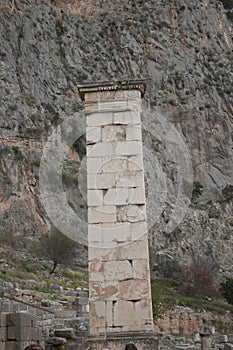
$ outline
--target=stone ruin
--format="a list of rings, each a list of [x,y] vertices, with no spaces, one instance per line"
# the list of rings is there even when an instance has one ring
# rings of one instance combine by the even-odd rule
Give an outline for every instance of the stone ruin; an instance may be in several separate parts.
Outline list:
[[[84,101],[84,110],[86,117],[87,165],[88,235],[89,261],[89,294],[90,316],[90,334],[86,348],[95,350],[106,349],[124,349],[127,344],[132,343],[140,350],[157,348],[157,340],[153,332],[153,322],[151,296],[146,212],[141,125],[141,99],[145,90],[145,85],[142,80],[125,82],[108,82],[79,85],[79,92]]]

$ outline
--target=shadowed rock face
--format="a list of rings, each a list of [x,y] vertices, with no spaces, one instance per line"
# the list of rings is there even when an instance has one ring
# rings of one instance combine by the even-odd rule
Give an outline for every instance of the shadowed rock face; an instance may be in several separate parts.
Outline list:
[[[187,261],[192,254],[205,255],[219,261],[223,271],[229,270],[232,265],[232,192],[233,178],[232,145],[232,26],[229,3],[215,0],[189,1],[176,0],[172,2],[166,0],[150,1],[63,1],[39,1],[0,0],[0,93],[1,161],[0,165],[1,225],[16,236],[30,236],[46,230],[49,223],[39,197],[39,163],[44,143],[49,135],[60,122],[83,109],[76,85],[85,81],[108,80],[147,79],[147,89],[144,101],[143,125],[145,129],[143,135],[146,149],[145,162],[146,184],[158,184],[159,193],[164,187],[152,160],[157,159],[166,179],[168,194],[164,199],[148,199],[148,212],[151,217],[157,209],[161,214],[151,229],[151,240],[156,250]],[[176,128],[189,148],[194,176],[194,186],[193,203],[189,209],[183,222],[171,232],[166,233],[166,225],[175,202],[179,185],[176,165],[166,146],[153,131],[160,127],[164,117]],[[85,153],[84,137],[72,146],[64,165],[64,186],[68,202],[75,212],[85,219],[86,205],[76,181],[78,171]],[[169,142],[175,142],[175,137],[168,133]],[[153,108],[153,113],[148,113],[149,108]]]

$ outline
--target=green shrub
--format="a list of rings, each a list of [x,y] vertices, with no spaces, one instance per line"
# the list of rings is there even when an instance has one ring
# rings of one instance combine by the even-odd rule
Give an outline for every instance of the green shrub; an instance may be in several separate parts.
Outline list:
[[[162,302],[161,304],[162,297],[162,289],[161,289],[157,280],[153,280],[151,283],[151,289],[152,301],[153,315],[154,319],[156,319],[160,317],[162,313]]]
[[[225,282],[221,284],[220,290],[223,296],[227,301],[229,304],[233,305],[233,278],[227,278]]]
[[[225,9],[233,9],[233,0],[221,0],[221,2],[222,2]]]
[[[193,202],[194,202],[202,195],[203,189],[203,185],[198,181],[196,182],[194,182],[193,185],[192,201]]]
[[[228,201],[232,199],[233,197],[233,186],[231,185],[226,185],[222,191],[222,194],[225,200]]]
[[[62,174],[62,178],[63,182],[67,187],[71,187],[79,185],[78,184],[78,177],[77,175],[73,175],[63,170]]]

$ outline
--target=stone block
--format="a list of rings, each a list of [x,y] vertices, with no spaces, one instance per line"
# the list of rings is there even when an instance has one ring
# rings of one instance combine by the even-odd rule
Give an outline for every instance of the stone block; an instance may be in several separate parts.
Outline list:
[[[115,180],[114,173],[109,173],[107,174],[87,174],[87,188],[90,189],[107,189],[111,188],[115,186]]]
[[[101,173],[102,171],[102,166],[105,160],[107,160],[111,158],[109,157],[87,157],[87,173],[89,174],[93,173],[94,174]]]
[[[115,112],[113,118],[114,125],[115,124],[140,124],[141,120],[140,116],[140,112],[138,111],[132,111],[128,110],[130,111]]]
[[[121,326],[126,326],[134,324],[135,320],[134,303],[130,301],[121,300],[117,300],[113,306],[113,319],[114,327]]]
[[[89,262],[89,281],[92,282],[99,282],[104,281],[103,268],[103,263],[94,260],[94,261]]]
[[[126,140],[129,141],[140,141],[142,140],[141,125],[139,124],[137,125],[127,125],[126,132]]]
[[[146,221],[143,221],[139,222],[131,222],[130,224],[131,238],[133,241],[136,240],[146,240],[147,242],[147,223]]]
[[[128,203],[129,193],[128,188],[110,188],[112,189],[108,189],[104,196],[104,205],[125,205]]]
[[[132,300],[130,301],[140,300],[144,298],[148,298],[148,292],[149,288],[148,281],[144,280],[137,280],[131,279],[133,280],[129,280],[121,281],[119,284],[119,294],[121,299],[126,300]]]
[[[6,341],[6,329],[8,328],[4,327],[1,327],[0,330],[0,342],[2,342]]]
[[[136,279],[149,280],[150,276],[149,271],[149,263],[148,259],[134,259],[133,262],[133,277]]]
[[[106,319],[107,327],[112,327],[113,325],[113,301],[111,300],[107,300],[106,305]]]
[[[55,318],[60,318],[58,319],[63,318],[61,319],[68,318],[72,318],[76,316],[76,311],[74,310],[64,310],[64,308],[60,308],[62,309],[54,309]]]
[[[5,349],[8,350],[19,350],[19,345],[21,344],[16,343],[18,342],[12,341],[6,341],[5,345]]]
[[[129,260],[121,260],[123,261],[119,261],[115,264],[114,265],[111,261],[103,262],[103,273],[105,281],[120,281],[132,278],[132,266]]]
[[[121,125],[110,125],[102,127],[102,140],[103,142],[121,140],[125,140],[126,138],[126,127]]]
[[[54,330],[54,335],[55,337],[59,337],[67,339],[71,339],[74,338],[74,329],[72,328],[62,328],[64,329],[60,329]]]
[[[233,344],[227,343],[225,343],[224,346],[224,348],[222,349],[227,350],[233,350]]]
[[[144,175],[142,171],[132,171],[130,172],[118,172],[115,174],[116,182],[116,187],[130,188],[133,187],[142,187],[144,184]]]
[[[102,169],[103,173],[107,173],[123,171],[127,171],[128,167],[128,158],[126,157],[122,157],[118,156],[120,157],[108,158],[106,157],[103,162]]]
[[[86,140],[87,144],[100,142],[101,140],[101,127],[87,127],[86,130]]]
[[[91,190],[89,189],[87,192],[87,202],[88,206],[103,206],[104,201],[103,200],[103,191],[101,190],[95,190],[97,189]]]
[[[136,156],[132,156],[128,157],[128,170],[131,171],[143,171],[144,167],[143,169],[143,155],[134,155]]]
[[[143,326],[141,325],[146,325],[148,329],[149,324],[150,325],[152,330],[153,328],[153,317],[152,313],[151,300],[147,298],[144,299],[139,301],[135,303],[135,318],[136,322],[140,329]]]
[[[6,350],[5,345],[5,340],[4,342],[0,342],[0,350]]]
[[[19,340],[20,332],[20,324],[18,327],[14,326],[8,326],[7,329],[7,340]]]
[[[106,241],[104,244],[102,242],[97,244],[94,243],[89,245],[88,249],[88,253],[89,259],[90,262],[95,260],[104,261],[116,261],[117,259],[117,249],[118,243],[116,242],[110,242],[109,247]]]
[[[102,224],[102,241],[103,243],[108,242],[124,242],[129,241],[131,240],[130,225],[129,223],[126,222],[122,223]],[[104,244],[103,247],[105,246]]]
[[[142,154],[142,143],[137,141],[119,141],[116,143],[115,150],[115,154],[118,155],[129,156],[134,155],[138,155]],[[106,155],[108,155],[107,153]],[[96,154],[96,151],[95,152]]]
[[[146,215],[145,206],[143,205],[127,205],[129,206],[125,206],[118,209],[117,216],[117,220],[120,222],[136,222],[145,221],[146,219]]]
[[[91,281],[89,284],[89,291],[90,289],[89,296],[89,300],[91,301],[100,300],[98,299],[103,299],[105,296],[105,282]]]
[[[20,313],[15,312],[17,313],[11,313],[7,315],[7,326],[11,327],[13,326],[20,327],[18,326],[25,327],[36,327],[36,316],[33,315],[28,313]]]
[[[218,342],[221,343],[227,343],[228,341],[228,336],[226,335],[220,335],[218,339]]]
[[[87,148],[87,157],[99,157],[110,156],[114,154],[115,154],[115,142],[101,142],[93,145],[88,145]],[[132,153],[135,154],[141,154],[139,153]],[[137,147],[137,150],[139,150],[139,147]],[[123,140],[121,143],[124,142]],[[128,142],[130,142],[129,140]],[[132,142],[134,142],[133,140]],[[132,148],[132,145],[131,146]],[[121,153],[120,154],[121,156]]]
[[[113,113],[109,112],[104,112],[106,113],[94,113],[87,115],[86,120],[86,125],[90,127],[91,126],[99,126],[111,124],[113,123]]]
[[[6,318],[7,320],[7,314],[2,312],[1,314],[0,312],[0,327],[6,327],[7,323]]]
[[[89,224],[88,227],[88,242],[102,242],[102,228],[101,224]]]
[[[67,342],[68,341],[64,338],[60,337],[51,337],[46,340],[46,344],[51,345],[55,347],[61,346],[66,344]]]
[[[119,260],[128,259],[126,260],[143,259],[148,259],[148,241],[146,240],[143,240],[139,241],[134,241],[130,243],[120,246],[119,246],[117,251],[118,257]]]
[[[131,204],[145,204],[145,191],[144,187],[138,187],[134,188],[129,188],[129,196],[128,203]]]
[[[98,207],[88,208],[88,223],[92,224],[93,223],[107,223],[116,222],[116,207],[114,206],[102,206]]]
[[[229,334],[228,337],[228,342],[232,343],[233,345],[233,334]]]

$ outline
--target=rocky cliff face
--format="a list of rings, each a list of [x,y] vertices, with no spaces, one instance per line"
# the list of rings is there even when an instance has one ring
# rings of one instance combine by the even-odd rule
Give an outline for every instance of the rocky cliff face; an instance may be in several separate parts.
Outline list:
[[[145,78],[147,82],[143,116],[146,176],[149,195],[155,187],[154,197],[148,199],[148,215],[153,218],[159,213],[156,220],[152,219],[150,227],[151,241],[158,255],[188,261],[192,255],[207,256],[220,264],[221,271],[232,273],[233,240],[232,235],[233,222],[232,209],[233,186],[232,115],[232,65],[233,61],[232,42],[232,2],[225,0],[173,1],[163,0],[153,1],[107,0],[89,1],[75,0],[0,0],[0,94],[1,98],[0,111],[1,145],[0,181],[1,207],[0,211],[1,227],[22,242],[21,237],[38,235],[49,227],[50,223],[40,200],[39,167],[43,147],[48,137],[62,121],[80,111],[82,107],[76,84],[81,82],[101,80],[121,80]],[[63,178],[68,205],[84,219],[87,206],[77,183],[77,175],[85,154],[85,144],[83,136],[73,146],[65,162]],[[172,152],[172,143],[176,148],[177,134],[186,155],[191,157],[192,165],[189,169],[191,176],[184,176],[182,186],[193,190],[192,201],[182,222],[168,229],[168,224],[175,206],[180,186],[179,166],[180,162]],[[160,137],[158,130],[168,134],[166,138]]]

